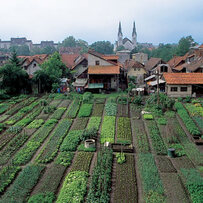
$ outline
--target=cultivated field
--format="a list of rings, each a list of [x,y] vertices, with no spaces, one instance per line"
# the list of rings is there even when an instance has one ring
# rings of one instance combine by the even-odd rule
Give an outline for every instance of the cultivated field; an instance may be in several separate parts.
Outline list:
[[[159,203],[163,202],[172,203],[185,203],[190,202],[203,203],[203,145],[197,145],[202,143],[203,121],[203,107],[201,101],[185,102],[177,101],[174,106],[176,111],[167,111],[163,113],[140,114],[145,107],[117,99],[118,94],[94,95],[94,98],[88,99],[76,94],[65,96],[61,94],[51,94],[39,97],[21,96],[0,102],[0,203],[18,203],[27,202],[31,203],[44,202],[71,203],[82,202],[95,203],[99,202],[132,203]],[[96,141],[96,147],[85,148],[84,140],[93,137]],[[168,156],[168,148],[174,148],[176,157],[172,158]],[[117,144],[107,148],[103,146],[106,142]]]

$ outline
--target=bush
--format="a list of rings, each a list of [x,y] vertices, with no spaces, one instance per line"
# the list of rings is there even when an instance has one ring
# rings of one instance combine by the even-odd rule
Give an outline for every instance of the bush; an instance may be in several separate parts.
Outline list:
[[[93,103],[94,96],[93,95],[91,92],[85,92],[83,95],[83,103]]]
[[[140,96],[136,96],[132,99],[132,103],[137,105],[141,105],[142,103],[142,97]]]

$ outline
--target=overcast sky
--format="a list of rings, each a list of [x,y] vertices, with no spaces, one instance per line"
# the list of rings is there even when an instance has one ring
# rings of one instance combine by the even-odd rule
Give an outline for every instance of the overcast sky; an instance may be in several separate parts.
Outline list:
[[[181,37],[191,35],[199,43],[203,43],[203,0],[1,0],[0,21],[0,40],[8,40],[12,37],[25,37],[32,40],[34,44],[44,40],[53,40],[57,42],[61,41],[68,36],[72,35],[77,39],[82,39],[90,43],[102,40],[108,40],[114,43],[117,38],[118,26],[118,22],[121,21],[123,35],[131,39],[133,22],[135,20],[138,37],[138,42],[152,42],[153,44],[166,43],[177,43]]]

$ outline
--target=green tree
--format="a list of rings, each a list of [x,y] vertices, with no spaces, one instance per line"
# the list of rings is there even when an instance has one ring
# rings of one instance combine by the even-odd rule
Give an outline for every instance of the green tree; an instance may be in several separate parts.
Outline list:
[[[103,54],[113,54],[113,44],[110,43],[112,42],[106,41],[97,41],[90,45],[90,48],[94,49],[95,51]]]
[[[30,51],[28,46],[26,45],[19,45],[21,46],[13,45],[15,46],[11,46],[9,49],[11,53],[12,52],[15,50],[17,54],[17,55],[22,56],[26,56],[30,55]]]
[[[76,42],[77,46],[80,47],[81,47],[81,54],[86,53],[88,52],[89,46],[87,42],[81,39],[78,39]]]
[[[176,52],[177,55],[179,56],[183,56],[189,51],[190,47],[191,47],[197,44],[192,37],[193,36],[189,36],[185,37],[182,37],[179,41],[178,46]]]
[[[16,52],[13,52],[9,62],[0,68],[0,76],[1,80],[0,85],[2,90],[3,88],[7,94],[18,94],[22,92],[23,91],[24,93],[29,90],[30,86],[29,76],[28,76],[27,72],[22,69],[19,59],[17,57]]]
[[[42,69],[37,71],[34,73],[34,77],[33,79],[36,84],[37,82],[40,92],[45,92],[43,91],[50,92],[52,89],[54,83],[54,87],[55,85],[60,83],[60,78],[65,77],[70,77],[70,71],[66,67],[61,60],[61,58],[58,52],[55,52],[49,59],[44,62],[41,66]]]
[[[72,36],[70,36],[68,37],[62,41],[62,42],[61,46],[64,47],[76,47],[77,45],[76,39]]]

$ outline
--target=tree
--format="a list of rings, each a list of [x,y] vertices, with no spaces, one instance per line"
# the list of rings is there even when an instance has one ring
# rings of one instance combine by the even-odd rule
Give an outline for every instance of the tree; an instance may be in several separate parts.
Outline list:
[[[97,41],[90,45],[90,48],[94,49],[95,51],[103,54],[113,54],[113,44],[110,43],[112,42],[106,41]]]
[[[26,71],[23,70],[20,64],[20,62],[18,58],[17,57],[16,52],[13,52],[9,62],[0,68],[1,88],[4,89],[7,94],[18,94],[22,92],[20,91],[24,91],[24,93],[28,90],[29,90],[30,85],[29,76]]]
[[[88,52],[89,46],[87,42],[81,39],[78,39],[76,42],[77,46],[80,47],[81,47],[81,54],[86,53]]]
[[[195,44],[196,46],[196,42],[194,42],[194,38],[193,40],[192,36],[186,36],[188,37],[183,37],[179,40],[178,47],[177,46],[176,54],[179,56],[183,56],[189,51],[190,47],[194,46]]]
[[[77,45],[76,39],[72,36],[70,36],[68,37],[62,41],[62,42],[61,46],[64,47],[76,47]]]
[[[22,56],[26,56],[30,55],[30,51],[28,46],[26,45],[21,45],[19,46],[16,45],[12,46],[8,49],[12,52],[15,50],[17,54],[18,55]]]
[[[55,52],[49,59],[44,62],[41,66],[42,69],[35,72],[34,75],[34,79],[33,77],[34,82],[38,84],[39,88],[43,93],[45,91],[50,92],[52,89],[54,83],[55,85],[60,83],[60,78],[65,77],[70,77],[70,71],[66,67],[61,60],[61,58],[58,52]]]

